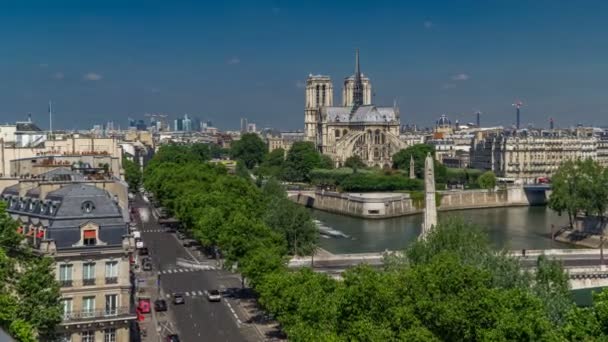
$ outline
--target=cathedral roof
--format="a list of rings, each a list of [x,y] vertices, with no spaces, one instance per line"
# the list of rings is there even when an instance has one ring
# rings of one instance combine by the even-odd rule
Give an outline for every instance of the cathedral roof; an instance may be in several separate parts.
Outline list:
[[[367,105],[363,106],[359,106],[354,113],[351,113],[352,107],[322,107],[323,116],[327,122],[358,123],[383,123],[397,121],[397,110],[393,107],[377,107],[373,105]]]

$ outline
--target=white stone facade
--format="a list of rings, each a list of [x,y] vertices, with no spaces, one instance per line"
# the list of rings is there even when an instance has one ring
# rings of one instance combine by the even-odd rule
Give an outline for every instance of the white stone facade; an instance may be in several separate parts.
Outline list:
[[[557,170],[562,162],[569,160],[592,158],[597,161],[604,167],[608,167],[608,140],[603,140],[598,137],[577,137],[573,136],[539,137],[490,136],[483,139],[474,141],[471,150],[471,164],[474,168],[493,171],[497,176],[502,177],[521,179],[528,183],[532,183],[540,177],[551,177]]]

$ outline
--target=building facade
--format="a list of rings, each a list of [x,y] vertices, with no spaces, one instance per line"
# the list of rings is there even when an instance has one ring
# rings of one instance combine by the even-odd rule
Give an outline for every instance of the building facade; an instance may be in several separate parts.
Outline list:
[[[102,341],[107,342],[131,342],[130,329],[136,317],[132,293],[132,284],[130,270],[130,258],[135,248],[133,239],[129,234],[126,213],[115,196],[101,188],[83,181],[70,172],[60,175],[57,171],[43,182],[21,181],[2,190],[1,199],[7,204],[7,212],[21,224],[19,230],[29,242],[43,254],[55,259],[56,277],[60,284],[63,310],[63,320],[58,329],[63,341],[86,342]],[[76,177],[66,182],[71,175]]]
[[[400,116],[398,108],[394,105],[390,107],[381,107],[372,104],[372,88],[370,80],[361,73],[359,63],[359,55],[357,50],[354,75],[346,78],[344,82],[342,106],[333,106],[333,85],[330,77],[322,75],[309,75],[306,83],[305,120],[305,140],[314,142],[320,152],[331,157],[337,167],[341,166],[350,156],[357,156],[369,166],[388,167],[392,164],[392,156],[401,149],[405,147],[405,143],[399,140]]]
[[[494,135],[473,141],[471,152],[471,167],[479,169],[493,171],[498,177],[521,179],[528,183],[532,183],[540,177],[551,177],[557,170],[562,162],[569,160],[584,159],[590,158],[596,160],[604,167],[608,167],[608,141],[596,136],[516,136]]]

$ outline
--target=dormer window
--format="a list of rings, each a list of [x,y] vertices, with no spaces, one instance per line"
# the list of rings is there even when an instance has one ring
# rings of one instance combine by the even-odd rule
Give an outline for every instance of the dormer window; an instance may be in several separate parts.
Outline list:
[[[83,212],[84,213],[91,213],[95,208],[95,206],[93,202],[89,201],[86,201],[82,203],[81,209]]]
[[[88,246],[93,246],[97,244],[97,230],[91,229],[87,229],[83,230],[83,245]]]
[[[49,213],[50,215],[54,215],[55,211],[56,208],[54,204],[49,204]]]

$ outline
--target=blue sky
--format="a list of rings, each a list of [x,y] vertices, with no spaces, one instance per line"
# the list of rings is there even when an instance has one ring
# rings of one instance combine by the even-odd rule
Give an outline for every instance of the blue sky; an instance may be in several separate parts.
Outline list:
[[[607,104],[608,48],[607,2],[603,1],[332,1],[179,1],[61,1],[0,1],[0,123],[23,119],[29,111],[41,126],[48,126],[46,109],[49,98],[55,103],[55,127],[86,128],[112,119],[124,126],[128,117],[142,118],[145,112],[161,112],[176,116],[185,113],[212,121],[221,128],[238,127],[241,116],[260,125],[288,129],[303,128],[304,81],[309,72],[332,75],[336,103],[340,103],[342,79],[352,73],[355,47],[361,50],[362,71],[372,79],[376,104],[391,105],[396,98],[401,108],[402,122],[427,126],[444,112],[453,120],[472,121],[474,110],[481,110],[483,124],[513,124],[515,115],[511,102],[523,100],[522,122],[545,126],[551,116],[561,128],[578,123],[608,125]]]

